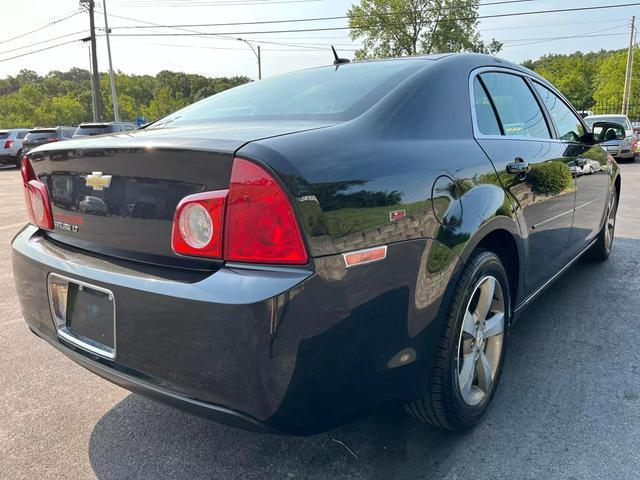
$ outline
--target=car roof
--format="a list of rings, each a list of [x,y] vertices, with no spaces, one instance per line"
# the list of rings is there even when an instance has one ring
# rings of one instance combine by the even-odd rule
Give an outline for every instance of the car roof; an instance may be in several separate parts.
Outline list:
[[[75,128],[77,127],[63,126],[59,126],[55,127],[36,127],[32,129],[28,130],[31,132],[53,131],[57,130],[58,129],[71,128]]]
[[[133,124],[130,122],[125,122],[121,121],[115,122],[84,122],[78,125],[78,127],[91,127],[95,128],[106,127],[110,125],[112,125]]]
[[[610,118],[620,118],[627,119],[629,118],[625,115],[621,114],[599,114],[597,115],[591,115],[585,118],[586,119]]]

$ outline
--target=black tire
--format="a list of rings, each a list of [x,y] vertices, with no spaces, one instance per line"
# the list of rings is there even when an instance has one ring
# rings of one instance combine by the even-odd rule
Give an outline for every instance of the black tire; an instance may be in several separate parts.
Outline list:
[[[16,156],[16,158],[14,162],[16,167],[19,169],[21,168],[22,154],[22,150],[19,150]]]
[[[456,286],[440,337],[428,387],[422,397],[406,405],[406,410],[420,420],[449,430],[464,431],[475,425],[487,410],[499,381],[505,354],[511,315],[511,298],[508,279],[504,266],[496,254],[479,248],[470,258]],[[487,276],[495,277],[500,285],[504,304],[504,318],[501,350],[492,386],[479,403],[472,406],[463,400],[458,380],[459,354],[459,344],[462,340],[462,326],[465,314],[472,301],[471,295]],[[474,367],[473,383],[477,374]]]
[[[612,248],[614,239],[616,215],[617,215],[618,201],[617,190],[615,186],[613,186],[610,193],[610,196],[608,201],[604,225],[598,235],[596,242],[591,248],[588,253],[589,258],[595,261],[604,261],[609,258]]]

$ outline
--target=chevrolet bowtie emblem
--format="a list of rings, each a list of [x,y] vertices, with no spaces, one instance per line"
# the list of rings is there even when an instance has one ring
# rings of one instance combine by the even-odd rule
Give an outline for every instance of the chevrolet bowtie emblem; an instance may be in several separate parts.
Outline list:
[[[86,176],[86,181],[85,183],[87,187],[90,187],[95,190],[101,191],[104,189],[109,187],[112,179],[112,175],[103,175],[102,172],[92,172],[91,174]]]

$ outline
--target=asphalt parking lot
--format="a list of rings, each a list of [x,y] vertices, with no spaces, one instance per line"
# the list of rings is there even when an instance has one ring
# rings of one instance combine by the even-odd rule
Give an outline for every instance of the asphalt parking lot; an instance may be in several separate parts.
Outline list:
[[[320,435],[301,438],[275,436],[246,432],[224,427],[157,404],[116,387],[82,369],[29,332],[22,319],[12,279],[9,243],[25,219],[19,172],[15,169],[0,169],[0,401],[0,479],[156,479],[160,478],[265,479],[480,479],[507,478],[618,479],[640,477],[640,163],[623,165],[622,193],[614,252],[605,265],[580,261],[526,312],[514,329],[500,388],[484,422],[468,434],[457,435],[418,424],[398,409],[375,412],[354,423]]]

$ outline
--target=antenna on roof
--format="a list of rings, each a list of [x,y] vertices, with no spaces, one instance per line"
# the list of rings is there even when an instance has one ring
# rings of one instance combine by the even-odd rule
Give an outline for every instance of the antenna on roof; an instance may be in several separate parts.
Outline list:
[[[341,64],[351,63],[350,62],[350,60],[345,58],[339,58],[335,49],[332,45],[331,48],[334,56],[334,60],[333,64],[337,66]]]

